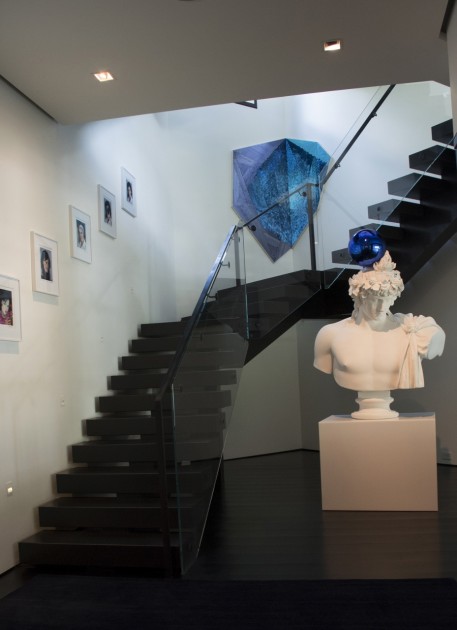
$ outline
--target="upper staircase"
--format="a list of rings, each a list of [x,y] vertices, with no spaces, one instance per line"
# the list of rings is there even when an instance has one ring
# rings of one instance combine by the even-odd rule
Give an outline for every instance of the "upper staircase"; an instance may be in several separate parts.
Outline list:
[[[223,445],[242,366],[302,318],[328,318],[348,316],[353,307],[347,291],[347,279],[355,270],[339,268],[351,262],[346,246],[331,255],[336,268],[324,271],[301,271],[246,284],[237,264],[227,264],[225,250],[217,268],[237,269],[232,282],[211,283],[190,333],[188,317],[179,322],[140,325],[138,338],[130,341],[129,354],[119,359],[119,374],[108,377],[108,394],[96,399],[97,416],[83,421],[86,439],[71,447],[72,466],[56,475],[56,491],[60,496],[38,508],[41,531],[19,543],[20,561],[27,564],[72,565],[99,567],[147,567],[176,575],[185,571],[197,555],[211,499],[221,467]],[[457,174],[455,149],[449,143],[453,140],[452,120],[432,128],[433,146],[410,156],[411,173],[387,183],[390,198],[369,206],[366,225],[355,228],[374,227],[382,235],[405,281],[409,280],[457,230]],[[171,387],[162,387],[177,354],[181,357]],[[236,250],[239,232],[235,231],[232,237]]]

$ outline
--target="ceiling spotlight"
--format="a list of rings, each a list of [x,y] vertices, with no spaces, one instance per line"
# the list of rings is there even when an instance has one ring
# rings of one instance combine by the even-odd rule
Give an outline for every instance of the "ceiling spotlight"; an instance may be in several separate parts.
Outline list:
[[[96,73],[95,72],[93,76],[100,82],[103,82],[115,80],[113,76],[110,72],[106,71],[101,71],[103,72]]]
[[[328,52],[333,51],[338,51],[341,49],[342,45],[342,41],[338,39],[333,39],[335,40],[329,40],[324,42],[323,47],[324,47],[324,51]]]

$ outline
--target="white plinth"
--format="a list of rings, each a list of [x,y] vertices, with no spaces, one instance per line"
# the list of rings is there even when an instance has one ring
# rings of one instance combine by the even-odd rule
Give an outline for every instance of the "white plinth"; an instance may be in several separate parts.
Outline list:
[[[422,415],[402,414],[397,418],[377,420],[357,420],[347,416],[330,416],[319,423],[322,504],[322,510],[410,511],[438,511],[435,414],[431,413]]]

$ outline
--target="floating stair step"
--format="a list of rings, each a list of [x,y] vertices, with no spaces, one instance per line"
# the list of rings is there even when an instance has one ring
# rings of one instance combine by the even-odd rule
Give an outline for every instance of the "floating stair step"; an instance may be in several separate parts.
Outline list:
[[[270,314],[275,315],[275,314],[282,315],[289,313],[289,307],[288,302],[276,300],[271,300],[269,301],[263,301],[259,302],[255,301],[251,301],[248,306],[248,315],[249,317],[261,315],[269,316]],[[218,312],[223,316],[225,309],[224,305],[219,305]]]
[[[154,435],[157,430],[157,421],[156,416],[144,415],[134,415],[130,416],[122,415],[118,416],[112,415],[86,419],[84,422],[85,428],[85,434],[88,436],[97,436],[99,437],[120,435],[118,436],[135,435]],[[165,430],[171,433],[171,418]]]
[[[144,337],[137,339],[129,340],[129,352],[133,353],[140,352],[160,352],[175,353],[182,343],[182,336],[169,336],[165,337]]]
[[[22,563],[33,565],[80,566],[130,568],[151,568],[164,569],[164,553],[162,536],[158,533],[150,532],[119,532],[107,530],[102,532],[85,530],[66,532],[50,530],[43,530],[19,543],[19,556]],[[179,541],[177,534],[173,534],[171,538],[173,567],[178,571],[180,564]],[[189,540],[186,544],[190,548],[193,543]]]
[[[182,336],[188,322],[182,319],[181,321],[171,322],[165,322],[141,324],[138,328],[138,332],[139,336],[156,337]]]
[[[146,356],[129,355],[118,358],[119,370],[139,369],[144,370],[160,370],[163,372],[167,370],[171,365],[175,356],[174,353],[162,354],[157,353]]]
[[[425,176],[415,173],[410,173],[406,175],[395,179],[388,182],[388,193],[400,197],[405,197],[420,200],[420,188],[416,186],[420,180]]]
[[[101,396],[96,399],[96,408],[100,413],[147,411],[156,408],[155,395],[151,394],[116,394],[111,396]],[[227,390],[219,391],[197,391],[179,392],[175,393],[174,400],[176,411],[196,409],[217,409],[226,407],[231,404],[231,393]]]
[[[234,384],[237,382],[237,375],[235,370],[231,369],[226,370],[210,371],[190,371],[188,372],[180,371],[175,379],[174,384],[179,389],[184,388],[189,389]],[[164,377],[153,373],[147,373],[145,374],[136,374],[116,375],[108,378],[108,389],[114,390],[143,389],[158,388],[162,383]]]
[[[39,507],[39,521],[41,527],[48,527],[76,529],[81,528],[116,528],[157,529],[161,527],[162,514],[159,500],[146,498],[92,497],[59,497]],[[169,509],[170,527],[177,529],[180,518],[184,527],[191,527],[198,523],[201,519],[202,508],[197,503],[195,499],[181,496],[179,500],[179,516],[177,506],[177,499],[169,498]]]
[[[419,218],[424,216],[425,208],[421,204],[397,199],[389,199],[377,204],[370,205],[368,208],[368,214],[369,218],[379,221],[387,221],[401,224],[411,218]]]
[[[103,396],[97,397],[95,403],[96,411],[101,413],[124,412],[134,412],[155,410],[157,407],[155,400],[155,396],[152,394],[145,394],[141,395],[137,394],[129,394],[125,395],[119,394],[109,396]],[[167,406],[169,409],[169,404]]]
[[[189,317],[177,322],[148,323],[140,325],[138,329],[138,335],[141,337],[159,337],[182,336],[187,326]],[[212,320],[201,319],[197,327],[208,333],[212,332],[217,333],[229,332],[228,326],[224,323]]]
[[[295,272],[269,277],[265,279],[252,282],[246,284],[246,289],[248,296],[252,293],[258,291],[266,291],[277,288],[280,292],[284,287],[295,286],[299,286],[317,288],[320,286],[320,271],[302,270]],[[217,295],[218,299],[227,297],[232,298],[232,294],[239,292],[234,289],[229,289],[224,291],[218,291]]]
[[[354,228],[349,231],[349,237],[351,238],[359,231],[365,229],[374,230],[378,233],[380,237],[388,241],[395,240],[403,240],[403,232],[401,228],[394,226],[382,225],[374,223],[370,223],[360,227]]]
[[[457,188],[451,182],[428,176],[412,173],[388,182],[388,193],[400,197],[406,197],[410,199],[415,199],[426,205],[439,208],[447,208],[452,210],[457,202]]]
[[[78,466],[57,473],[55,477],[57,492],[65,494],[79,494],[84,495],[114,493],[143,493],[158,494],[160,476],[156,467],[152,465],[144,466]],[[198,494],[209,489],[214,479],[216,472],[215,466],[205,462],[197,462],[186,466],[178,466],[179,492]],[[169,493],[176,493],[176,474],[174,468],[167,473],[167,484]]]
[[[248,290],[246,298],[248,307],[253,302],[284,301],[297,299],[301,299],[305,300],[313,293],[320,288],[319,284],[315,282],[311,284],[300,283],[284,285],[262,287],[252,286],[248,286]],[[217,296],[217,304],[223,304],[230,303],[234,300],[230,293],[220,292]]]
[[[455,149],[451,148],[447,148],[440,145],[435,145],[428,148],[410,155],[409,158],[409,164],[410,168],[423,172],[433,173],[440,176],[445,179],[455,179],[457,170],[456,159],[457,155]]]
[[[256,288],[261,289],[269,288],[279,286],[284,286],[298,284],[305,284],[320,283],[320,271],[304,270],[300,270],[300,271],[274,276],[248,283],[247,288],[248,292],[252,289]]]
[[[203,410],[204,409],[222,409],[231,405],[232,404],[231,391],[227,390],[221,390],[217,391],[198,391],[176,392],[174,397],[175,411],[178,416],[181,412],[188,413],[195,409]]]
[[[394,242],[387,242],[387,248],[392,256],[397,265],[398,268],[402,269],[402,266],[411,263],[411,253],[406,246],[399,245]],[[332,262],[346,265],[357,265],[357,263],[352,260],[347,248],[336,250],[332,253]]]
[[[244,340],[240,339],[239,335],[233,332],[220,334],[210,334],[204,333],[197,329],[192,336],[188,343],[187,350],[194,352],[202,350],[227,349],[229,350],[239,346]],[[181,337],[165,337],[163,338],[143,338],[131,340],[129,344],[129,351],[133,353],[166,352],[175,351],[180,345],[182,341]]]
[[[433,126],[431,130],[432,139],[437,142],[448,145],[453,139],[454,134],[453,127],[453,123],[452,119],[448,120]]]
[[[206,305],[206,314],[220,321],[235,318],[241,319],[245,316],[246,308],[246,304],[245,300],[233,300],[229,299],[222,300],[218,297]]]
[[[165,369],[163,372],[153,371],[142,373],[137,373],[118,375],[112,375],[107,378],[107,386],[108,390],[151,389],[157,390],[163,384],[166,374]]]
[[[156,462],[158,458],[158,446],[156,442],[136,439],[128,440],[97,440],[82,442],[71,446],[73,463],[91,463]],[[173,453],[177,461],[198,461],[219,458],[222,451],[222,438],[220,433],[204,439],[195,439],[191,441],[174,445],[166,443],[166,456],[169,461],[173,461]]]
[[[351,255],[350,255],[347,247],[332,252],[332,263],[339,264],[347,265],[352,264],[352,265],[357,264],[352,259]]]
[[[85,431],[87,436],[98,437],[137,435],[156,435],[156,419],[143,415],[136,416],[103,416],[85,420]],[[205,433],[214,433],[225,428],[225,415],[223,411],[219,412],[177,415],[175,420],[176,422],[174,433],[176,437],[186,434]],[[165,426],[166,433],[171,435],[171,426]],[[171,418],[168,424],[171,425]]]
[[[182,361],[180,369],[193,370],[201,368],[237,368],[242,366],[244,362],[243,352],[247,342],[240,346],[237,353],[233,351],[219,352],[212,351],[204,352],[190,352],[185,354]],[[171,365],[174,355],[163,355],[146,354],[142,355],[130,355],[119,358],[119,366],[120,370],[144,370],[168,367]]]
[[[265,302],[268,301],[284,301],[300,299],[304,301],[317,290],[320,288],[320,284],[314,283],[312,285],[302,284],[296,284],[284,285],[262,289],[251,288],[248,294],[248,303],[255,301]]]

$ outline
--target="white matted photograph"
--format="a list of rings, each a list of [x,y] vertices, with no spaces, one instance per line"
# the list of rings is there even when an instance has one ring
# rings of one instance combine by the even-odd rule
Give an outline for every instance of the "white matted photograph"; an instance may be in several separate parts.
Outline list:
[[[92,259],[91,248],[91,220],[89,215],[70,205],[70,250],[71,256],[87,263],[91,263]]]
[[[0,275],[0,341],[21,341],[21,320],[20,301],[19,280],[6,276]]]
[[[122,202],[122,209],[123,209],[130,214],[135,217],[137,216],[137,209],[136,200],[137,196],[136,183],[135,177],[128,172],[124,167],[120,170],[122,175],[121,180]]]
[[[98,198],[99,220],[99,230],[105,233],[115,239],[117,235],[116,210],[115,196],[110,192],[100,185],[98,185]]]
[[[32,269],[32,284],[33,290],[39,292],[57,296],[59,295],[58,253],[57,242],[31,231],[31,247]]]

